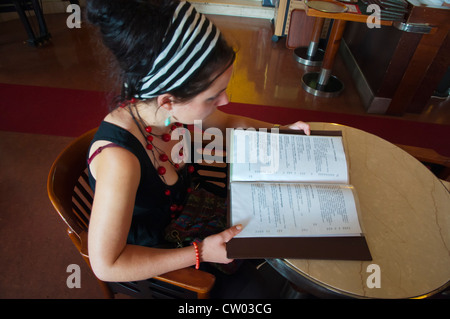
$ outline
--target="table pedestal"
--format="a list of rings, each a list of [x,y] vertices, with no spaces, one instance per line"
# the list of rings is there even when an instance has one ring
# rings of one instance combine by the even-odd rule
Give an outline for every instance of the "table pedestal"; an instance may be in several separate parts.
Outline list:
[[[333,26],[331,32],[324,58],[320,72],[306,73],[302,78],[302,86],[307,92],[319,97],[332,97],[337,96],[344,90],[344,84],[336,77],[331,74],[335,59],[345,27],[346,21],[344,20],[334,20]]]
[[[318,48],[319,44],[320,36],[324,23],[325,19],[323,18],[316,18],[314,24],[313,30],[309,47],[299,47],[294,50],[294,57],[296,61],[302,64],[309,66],[321,66],[324,56],[324,50]]]

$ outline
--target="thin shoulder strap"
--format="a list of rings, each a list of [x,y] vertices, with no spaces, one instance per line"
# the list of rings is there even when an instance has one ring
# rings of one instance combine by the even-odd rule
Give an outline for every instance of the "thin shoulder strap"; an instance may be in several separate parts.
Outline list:
[[[90,165],[94,158],[103,151],[103,149],[111,147],[121,147],[120,145],[110,142],[112,143],[105,144],[107,145],[102,146],[95,150],[95,152],[91,155],[87,161],[87,164]]]

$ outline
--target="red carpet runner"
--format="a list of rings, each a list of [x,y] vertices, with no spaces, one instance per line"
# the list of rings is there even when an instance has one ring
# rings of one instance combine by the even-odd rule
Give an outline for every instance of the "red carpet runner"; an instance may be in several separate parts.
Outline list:
[[[0,130],[7,131],[75,137],[92,128],[96,127],[107,113],[108,97],[102,92],[18,85],[0,84]],[[220,108],[223,112],[237,114],[275,123],[286,124],[298,120],[313,122],[329,122],[347,125],[372,133],[391,142],[415,146],[431,148],[443,155],[450,156],[450,125],[441,125],[395,119],[382,116],[364,115],[354,115],[278,107],[231,103]]]

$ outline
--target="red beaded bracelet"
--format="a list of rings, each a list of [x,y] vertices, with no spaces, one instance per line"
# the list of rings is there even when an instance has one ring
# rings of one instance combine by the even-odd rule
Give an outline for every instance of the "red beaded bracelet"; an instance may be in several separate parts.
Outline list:
[[[193,242],[193,245],[195,249],[196,259],[195,269],[199,269],[200,264],[200,260],[198,244],[195,242]]]

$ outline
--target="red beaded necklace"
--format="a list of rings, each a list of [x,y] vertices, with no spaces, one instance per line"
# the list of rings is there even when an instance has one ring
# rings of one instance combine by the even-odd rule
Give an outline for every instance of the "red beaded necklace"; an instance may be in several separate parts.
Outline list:
[[[154,138],[158,138],[165,142],[171,142],[171,133],[176,129],[182,126],[182,124],[178,122],[171,124],[168,133],[164,133],[159,135],[154,133],[152,127],[146,124],[140,115],[137,108],[135,106],[136,116],[130,106],[135,104],[137,100],[133,99],[126,103],[122,104],[121,107],[123,108],[127,107],[128,112],[130,113],[134,122],[145,139],[146,144],[146,148],[150,153],[157,168],[155,167],[157,172],[165,182],[167,184],[164,176],[167,170],[164,166],[158,163],[162,163],[169,162],[175,169],[180,179],[183,177],[179,173],[180,164],[173,162],[164,151],[153,143]],[[175,213],[182,211],[184,205],[172,203],[170,206],[171,215],[172,219],[176,217]],[[193,165],[188,165],[185,170],[189,173],[193,173],[195,169]],[[163,194],[170,198],[172,194],[170,189],[166,188]],[[180,160],[183,161],[183,148],[179,152]],[[187,187],[186,191],[188,194],[192,192],[192,187]]]
[[[153,143],[155,137],[160,139],[165,142],[171,142],[171,133],[178,128],[182,126],[182,123],[176,122],[170,125],[170,129],[168,133],[164,133],[159,135],[154,133],[152,126],[147,125],[140,115],[137,108],[135,108],[136,112],[136,117],[130,106],[135,104],[136,100],[132,99],[129,103],[125,105],[128,111],[132,117],[142,135],[144,136],[146,144],[146,149],[150,151],[152,155],[155,162],[168,162],[177,170],[179,169],[180,165],[174,162],[169,157],[162,149],[158,147]],[[162,176],[166,174],[166,168],[160,164],[157,169],[158,174]],[[179,152],[179,159],[177,160],[183,161],[183,148]],[[190,164],[187,168],[191,174],[195,168]]]
[[[182,126],[182,123],[177,122],[173,124],[172,123],[169,133],[165,133],[161,135],[157,135],[152,132],[152,127],[147,125],[143,125],[143,129],[148,134],[144,134],[146,143],[146,149],[152,152],[156,151],[158,154],[158,160],[161,162],[169,162],[174,168],[178,170],[180,166],[176,163],[169,159],[169,156],[159,148],[153,145],[154,137],[159,137],[162,141],[167,142],[171,141],[171,133],[177,128]],[[157,169],[158,174],[162,176],[166,173],[166,168],[163,166],[159,166]],[[183,153],[182,148],[179,152],[180,160],[182,159]]]

